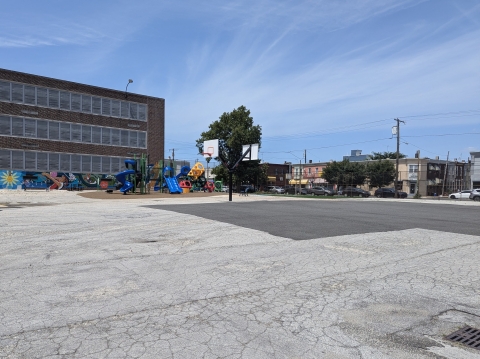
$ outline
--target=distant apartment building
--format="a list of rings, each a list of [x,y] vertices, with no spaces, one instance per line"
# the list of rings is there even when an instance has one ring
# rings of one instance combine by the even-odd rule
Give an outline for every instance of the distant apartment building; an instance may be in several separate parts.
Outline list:
[[[480,188],[480,152],[470,152],[471,159],[470,176],[470,188],[473,189]]]
[[[362,155],[362,150],[351,150],[351,152],[350,156],[343,156],[343,160],[348,160],[351,162],[355,162],[364,161],[368,159],[370,155]]]
[[[326,185],[328,183],[321,177],[323,169],[327,164],[326,162],[314,162],[310,161],[305,164],[292,164],[292,178],[289,182],[290,185],[301,185],[301,187],[309,187]]]
[[[450,161],[426,158],[404,158],[399,160],[399,182],[397,188],[409,194],[414,195],[418,190],[421,195],[428,196],[440,195],[443,193],[449,193],[469,188],[470,184],[468,183],[469,161]]]
[[[399,166],[398,170],[399,174],[397,188],[413,196],[418,190],[421,195],[426,196],[430,196],[439,195],[465,189],[480,187],[480,152],[471,152],[472,164],[468,161],[454,159],[450,161],[440,160],[438,157],[434,159],[428,158],[405,158],[399,159]],[[318,163],[296,164],[292,164],[292,179],[289,184],[301,184],[302,187],[307,187],[329,185],[321,176],[323,169],[329,163],[323,162]],[[350,156],[344,156],[343,160],[348,160],[352,162],[360,162],[365,164],[369,162],[369,155],[362,155],[362,150],[352,150]],[[366,183],[362,188],[371,191],[375,190]],[[396,165],[396,159],[389,159],[393,164]],[[345,186],[349,184],[338,184],[337,187]],[[394,187],[393,182],[387,187]]]
[[[268,167],[267,168],[267,185],[270,186],[274,185],[275,186],[279,186],[283,187],[289,184],[291,167],[291,163],[286,162],[282,164],[267,163]]]

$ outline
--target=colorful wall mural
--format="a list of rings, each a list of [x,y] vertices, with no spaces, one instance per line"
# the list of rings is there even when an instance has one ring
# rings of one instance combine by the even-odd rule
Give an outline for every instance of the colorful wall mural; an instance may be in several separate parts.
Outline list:
[[[108,188],[115,188],[117,182],[114,175],[85,174],[61,172],[38,172],[20,171],[0,170],[0,189],[22,189],[26,190],[31,189],[51,189],[68,190],[91,189],[95,189],[99,187],[103,189]]]

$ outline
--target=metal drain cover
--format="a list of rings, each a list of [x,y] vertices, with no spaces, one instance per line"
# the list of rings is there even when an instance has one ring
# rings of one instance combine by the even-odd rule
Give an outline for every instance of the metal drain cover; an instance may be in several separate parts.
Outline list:
[[[475,349],[480,350],[480,330],[478,329],[467,326],[447,336],[446,335],[446,339],[456,342],[461,343]]]

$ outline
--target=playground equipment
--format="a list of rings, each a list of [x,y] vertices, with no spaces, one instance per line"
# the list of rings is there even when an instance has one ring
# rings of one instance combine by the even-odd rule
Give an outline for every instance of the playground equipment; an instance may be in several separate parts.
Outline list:
[[[135,171],[133,170],[126,170],[117,174],[116,177],[117,181],[123,186],[118,190],[124,194],[130,190],[134,187],[133,183],[126,178],[130,177],[131,175],[135,175]]]
[[[199,162],[197,162],[191,169],[188,174],[193,180],[197,180],[198,178],[204,174],[205,170],[203,165]]]
[[[213,192],[215,189],[215,185],[213,181],[207,181],[205,186],[204,186],[209,192]]]
[[[162,174],[166,184],[171,194],[172,193],[183,193],[183,191],[180,187],[177,178],[173,176],[167,176],[167,172],[173,173],[173,168],[169,167],[164,167]]]
[[[140,189],[140,194],[144,194],[149,192],[150,174],[153,165],[147,165],[147,159],[146,155],[142,154],[141,158],[137,159],[126,159],[125,164],[126,170],[119,173],[115,176],[117,180],[121,185],[119,190],[125,195],[129,191],[135,193],[138,186]]]
[[[150,176],[154,182],[154,191],[158,191],[163,188],[164,183],[163,182],[163,176],[162,172],[163,166],[163,161],[158,161],[152,168],[150,172]]]
[[[151,166],[150,171],[150,176],[152,179],[153,187],[155,191],[160,191],[163,187],[168,187],[170,193],[186,193],[201,190],[207,190],[212,193],[215,189],[215,184],[211,181],[207,181],[204,175],[205,174],[205,170],[202,164],[198,161],[192,168],[186,165],[182,166],[178,174],[176,176],[173,169],[174,163],[169,166],[162,167],[163,162],[159,161],[155,166]]]
[[[185,193],[191,192],[190,191],[192,187],[192,183],[188,180],[183,180],[179,182],[180,189],[181,188],[182,188],[182,192]]]
[[[223,181],[215,181],[215,192],[222,192],[223,185]]]

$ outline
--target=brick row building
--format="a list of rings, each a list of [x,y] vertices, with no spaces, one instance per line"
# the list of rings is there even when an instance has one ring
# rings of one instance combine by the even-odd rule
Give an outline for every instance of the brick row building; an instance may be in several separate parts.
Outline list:
[[[17,188],[19,177],[42,175],[42,180],[46,177],[57,177],[60,172],[72,178],[76,175],[105,176],[117,173],[123,169],[125,159],[147,155],[151,164],[164,158],[165,99],[131,93],[7,70],[0,68],[0,172],[0,188],[7,187]]]

